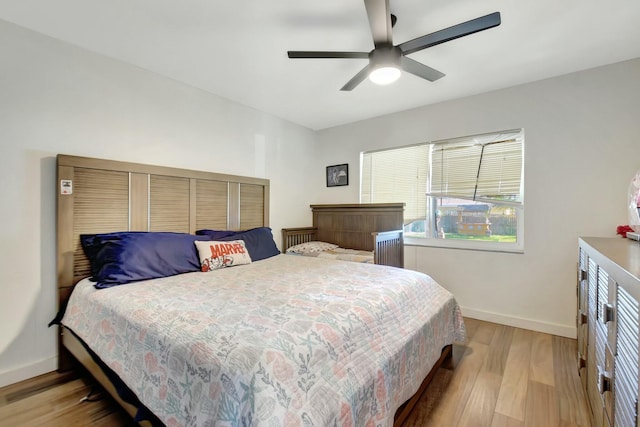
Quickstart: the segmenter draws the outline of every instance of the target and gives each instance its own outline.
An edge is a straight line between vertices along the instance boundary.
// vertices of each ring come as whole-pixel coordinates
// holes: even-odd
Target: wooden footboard
[[[393,230],[395,231],[379,232],[372,233],[374,241],[374,263],[376,264],[393,266],[403,268],[404,266],[404,253],[403,230]]]
[[[282,246],[283,244],[282,252],[285,253],[288,248],[294,246],[298,244],[305,243],[312,241],[317,240],[317,227],[299,227],[297,228],[290,228],[282,229]]]

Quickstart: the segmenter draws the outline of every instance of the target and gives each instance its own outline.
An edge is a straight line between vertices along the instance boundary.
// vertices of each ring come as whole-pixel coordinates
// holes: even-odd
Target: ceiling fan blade
[[[432,82],[441,78],[445,76],[445,74],[439,71],[425,65],[412,59],[402,56],[401,59],[401,66],[403,70],[407,72]]]
[[[340,90],[343,91],[351,91],[365,79],[366,79],[369,74],[369,70],[370,66],[367,65],[343,86]]]
[[[405,55],[446,42],[500,25],[501,20],[499,11],[494,13],[465,22],[453,26],[403,43],[398,46]]]
[[[324,51],[288,51],[287,53],[289,58],[347,58],[368,59],[370,53],[364,52],[346,52]]]
[[[389,0],[364,0],[366,10],[375,47],[386,44],[388,45],[392,45],[392,31],[391,14],[389,4]]]

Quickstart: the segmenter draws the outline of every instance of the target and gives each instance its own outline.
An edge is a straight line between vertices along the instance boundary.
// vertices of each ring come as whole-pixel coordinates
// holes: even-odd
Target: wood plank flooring
[[[137,424],[113,401],[109,395],[100,388],[94,387],[95,383],[88,375],[75,372],[59,373],[53,372],[15,384],[0,389],[0,426],[5,427],[39,426],[56,427],[86,426],[107,427],[115,426],[128,427],[133,427]],[[87,401],[80,401],[91,393],[93,388],[94,392]]]
[[[467,330],[467,345],[454,345],[451,367],[440,369],[404,426],[409,427],[453,427],[462,426],[485,427],[591,427],[590,414],[577,372],[576,340],[465,318]]]
[[[468,337],[466,345],[455,345],[450,365],[440,369],[405,423],[403,427],[455,427],[459,426],[486,427],[587,427],[591,426],[588,407],[582,391],[576,367],[576,340],[470,319],[465,319]],[[0,389],[0,427],[33,426],[65,427],[70,426],[134,426],[133,421],[100,388],[90,401],[79,402],[96,385],[86,375],[75,373],[51,373]]]

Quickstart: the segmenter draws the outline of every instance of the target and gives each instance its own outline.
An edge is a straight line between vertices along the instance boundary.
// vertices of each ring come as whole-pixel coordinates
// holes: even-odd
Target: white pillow
[[[252,263],[252,261],[243,240],[235,240],[231,241],[194,241],[197,248],[201,267],[201,271],[206,272],[222,268]]]
[[[340,247],[338,245],[330,243],[318,241],[311,241],[309,242],[303,243],[290,247],[285,251],[288,253],[299,253],[297,254],[320,252],[333,249]]]

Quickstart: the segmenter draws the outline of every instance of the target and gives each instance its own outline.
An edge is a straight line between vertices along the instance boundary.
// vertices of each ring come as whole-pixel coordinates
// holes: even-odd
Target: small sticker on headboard
[[[64,180],[64,179],[60,181],[60,191],[62,195],[71,195],[73,190],[72,189],[72,180]]]

